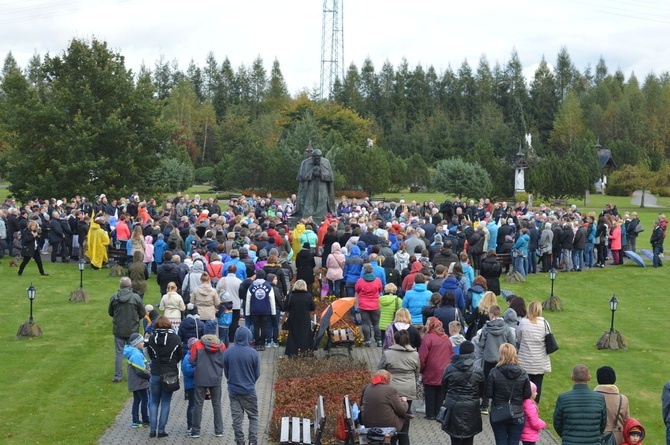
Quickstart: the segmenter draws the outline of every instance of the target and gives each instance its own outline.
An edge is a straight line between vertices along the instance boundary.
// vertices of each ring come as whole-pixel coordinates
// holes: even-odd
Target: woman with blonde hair
[[[520,365],[528,374],[530,379],[537,387],[537,393],[536,402],[540,403],[541,391],[544,373],[551,372],[551,363],[549,355],[546,353],[545,336],[551,329],[548,323],[542,316],[542,307],[540,302],[536,301],[532,301],[528,306],[526,317],[522,318],[519,324],[518,336],[519,348],[518,357]]]
[[[379,321],[380,328],[385,329],[389,324],[393,322],[396,313],[402,306],[402,300],[397,295],[397,286],[392,283],[387,283],[384,288],[384,294],[379,298],[380,310],[380,323]]]
[[[383,344],[383,350],[387,349],[395,343],[394,337],[396,332],[400,330],[407,330],[409,334],[411,346],[418,350],[421,344],[421,336],[419,332],[412,324],[411,314],[407,308],[400,308],[395,314],[393,322],[388,325],[386,329]]]
[[[474,311],[468,317],[468,328],[465,337],[469,340],[473,338],[476,334],[486,323],[489,319],[488,308],[497,304],[497,296],[491,291],[485,292]]]
[[[136,225],[133,229],[130,242],[131,242],[131,256],[133,256],[134,252],[138,251],[142,252],[143,257],[145,253],[145,238],[143,234],[142,228],[140,225]]]
[[[525,370],[519,366],[516,350],[513,345],[504,342],[499,349],[499,360],[496,367],[492,369],[487,379],[486,394],[492,402],[490,422],[494,435],[496,445],[518,444],[525,424],[523,405],[524,400],[531,397],[530,381]],[[495,422],[493,412],[499,409],[505,410],[507,403],[511,404],[513,415],[512,419]]]
[[[167,294],[163,295],[158,308],[163,311],[163,315],[167,317],[172,324],[174,331],[177,332],[181,323],[181,313],[187,309],[182,298],[177,291],[177,286],[173,281],[167,284]]]
[[[290,357],[291,356],[306,354],[313,349],[312,338],[312,330],[310,318],[310,312],[316,309],[312,294],[308,290],[307,283],[303,280],[297,280],[287,298],[284,309],[287,314],[287,319],[288,335],[286,344],[285,355]]]

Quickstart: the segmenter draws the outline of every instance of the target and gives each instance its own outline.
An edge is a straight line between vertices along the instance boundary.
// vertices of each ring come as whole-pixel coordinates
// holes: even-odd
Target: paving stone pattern
[[[226,385],[224,377],[222,403],[224,422],[224,437],[218,438],[214,437],[212,406],[205,401],[200,439],[187,439],[186,434],[186,412],[187,402],[183,398],[183,389],[174,394],[167,429],[168,437],[160,439],[160,443],[166,445],[181,444],[191,442],[201,444],[235,444],[232,426]],[[270,348],[261,353],[261,376],[257,384],[257,391],[259,402],[260,425],[259,432],[259,444],[268,444],[268,427],[273,405],[273,387],[276,376],[275,363],[279,355],[283,353],[283,348]],[[149,439],[149,428],[130,428],[131,416],[132,396],[117,417],[111,427],[107,429],[100,439],[98,444],[111,445],[125,445],[153,443],[157,439]],[[418,445],[447,444],[450,438],[441,430],[437,422],[424,419],[421,414],[417,414],[410,427],[411,444]],[[381,356],[381,347],[360,347],[353,350],[353,356],[358,359],[366,360],[370,365],[370,370],[375,371]],[[484,431],[475,437],[474,445],[490,445],[495,443],[488,416],[484,416]],[[555,445],[559,443],[549,433],[543,432],[537,445]],[[125,377],[123,383],[118,385],[118,390],[126,390]],[[245,436],[248,429],[248,423],[245,416],[244,428]]]

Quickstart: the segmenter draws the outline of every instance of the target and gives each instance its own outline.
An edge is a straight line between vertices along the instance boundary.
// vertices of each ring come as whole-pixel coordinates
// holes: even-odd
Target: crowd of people
[[[223,375],[227,376],[232,415],[238,422],[246,412],[250,420],[249,440],[254,444],[259,423],[254,389],[258,374],[258,352],[278,345],[281,325],[288,329],[286,356],[309,354],[313,347],[310,314],[314,309],[313,290],[338,297],[356,296],[365,347],[383,347],[379,371],[362,395],[362,419],[366,426],[397,426],[399,443],[408,444],[413,401],[422,400],[427,419],[435,419],[443,406],[449,406],[452,414],[442,426],[454,443],[469,444],[481,430],[481,413],[490,414],[506,403],[512,407],[510,420],[491,422],[497,443],[534,443],[545,424],[537,416],[544,374],[551,371],[551,362],[545,350],[544,335],[549,326],[538,301],[526,305],[522,298],[512,296],[504,313],[496,303],[504,266],[497,257],[510,254],[514,271],[524,276],[553,268],[569,272],[623,262],[623,250],[636,250],[636,239],[644,229],[635,212],[622,215],[610,204],[598,215],[570,209],[528,208],[522,201],[514,208],[488,200],[468,201],[376,203],[342,197],[335,212],[316,222],[311,218],[289,219],[296,212],[295,195],[280,203],[270,195],[233,198],[222,208],[217,199],[177,195],[159,206],[153,199],[143,200],[137,195],[109,201],[103,193],[92,200],[78,196],[70,200],[31,200],[21,207],[9,198],[0,213],[0,235],[18,265],[20,277],[32,258],[45,276],[40,256],[50,251],[51,262],[86,259],[94,269],[105,268],[111,257],[129,270],[109,304],[109,314],[113,317],[116,355],[113,383],[123,380],[122,356],[128,359],[128,387],[134,394],[132,427],[149,424],[151,437],[164,437],[172,393],[167,389],[166,378],[181,370],[189,400],[187,426],[190,437],[199,437],[204,399],[213,402],[215,435],[222,435],[221,386]],[[588,431],[594,435],[613,430],[618,442],[631,439],[639,425],[629,428],[627,402],[621,416]],[[660,266],[667,219],[660,213],[651,236],[655,267]],[[559,398],[554,421],[560,435],[570,423],[570,397]],[[600,391],[611,415],[611,395],[616,393],[611,370]],[[576,392],[589,371],[576,366],[573,376]],[[160,292],[149,296],[147,281],[154,275]],[[236,442],[245,443],[241,426],[235,426]],[[149,359],[138,356],[144,346]],[[394,400],[385,410],[377,406]],[[142,323],[145,335],[138,337]]]

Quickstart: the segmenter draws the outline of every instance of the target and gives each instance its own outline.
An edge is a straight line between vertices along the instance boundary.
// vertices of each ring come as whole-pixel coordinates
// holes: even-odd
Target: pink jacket
[[[521,436],[521,441],[532,442],[538,442],[540,437],[540,430],[546,428],[546,422],[545,422],[539,418],[539,412],[536,403],[531,399],[524,399],[523,404],[525,419],[525,424]]]
[[[609,235],[610,243],[610,248],[613,250],[621,250],[622,246],[621,231],[621,226],[614,228],[610,236]]]
[[[370,311],[379,309],[379,296],[383,289],[382,283],[380,279],[375,277],[374,274],[365,274],[363,278],[359,278],[355,285],[355,291],[358,297],[358,306],[360,310],[366,310]]]

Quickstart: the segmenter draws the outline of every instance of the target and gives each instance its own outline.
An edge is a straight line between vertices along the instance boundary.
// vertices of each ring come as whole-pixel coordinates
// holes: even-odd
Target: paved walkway
[[[261,359],[261,376],[257,385],[260,419],[259,444],[268,444],[268,427],[273,405],[273,387],[276,376],[275,363],[284,348],[272,348],[260,353]],[[143,444],[150,442],[148,428],[130,428],[132,397],[100,439],[98,443],[108,445]],[[214,438],[213,419],[211,405],[204,404],[201,438],[192,442],[202,444],[235,444],[231,421],[226,385],[224,380],[222,403],[224,422],[224,438]],[[170,435],[159,442],[168,445],[190,442],[186,437],[186,411],[187,403],[183,397],[184,392],[180,390],[173,397],[170,416],[166,431]],[[448,440],[448,436],[442,432],[438,423],[424,419],[420,413],[412,422],[410,429],[411,442],[416,445],[445,444]],[[375,371],[381,355],[381,348],[373,347],[369,348],[361,347],[353,350],[354,357],[369,362],[371,371]],[[475,437],[474,445],[490,445],[495,443],[487,416],[484,416],[484,431]],[[555,445],[559,443],[549,434],[544,431],[537,445]],[[125,379],[124,383],[118,386],[118,390],[126,390]],[[248,423],[245,418],[244,429],[246,434]]]

